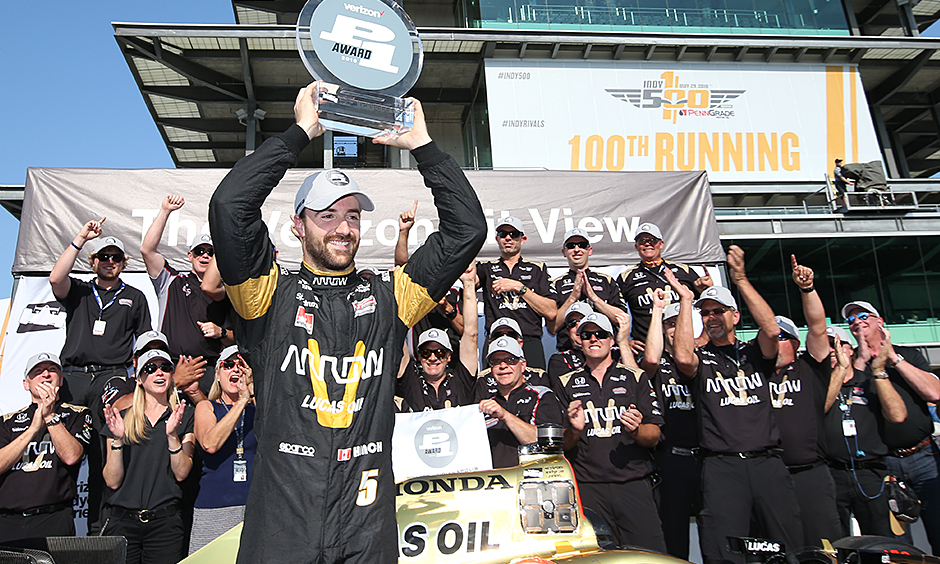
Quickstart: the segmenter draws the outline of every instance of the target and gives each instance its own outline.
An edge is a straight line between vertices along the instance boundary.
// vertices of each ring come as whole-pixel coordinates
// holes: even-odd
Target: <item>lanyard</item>
[[[247,410],[247,404],[241,414],[239,420],[239,422],[235,429],[236,437],[236,451],[238,461],[244,460],[243,453],[244,455],[244,426],[245,410]],[[230,411],[230,407],[224,401],[220,400],[220,401],[228,414]]]
[[[108,307],[114,303],[118,296],[123,290],[125,286],[123,280],[120,287],[108,303],[102,306],[102,301],[98,292],[97,287],[93,282],[92,284],[92,288],[94,296],[99,307],[99,314],[98,318],[101,319],[103,313]]]

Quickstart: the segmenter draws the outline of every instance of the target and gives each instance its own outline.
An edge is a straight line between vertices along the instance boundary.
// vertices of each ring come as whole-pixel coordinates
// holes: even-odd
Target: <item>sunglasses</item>
[[[105,262],[109,262],[119,263],[125,261],[125,255],[119,252],[115,253],[110,253],[104,252],[96,254],[96,258],[100,261]]]
[[[158,369],[166,373],[170,373],[173,369],[173,365],[169,362],[163,362],[159,363],[151,362],[144,365],[142,369],[142,373],[149,375],[154,374]]]
[[[580,324],[581,318],[571,320],[566,323],[565,326],[566,329],[570,329],[575,327]]]
[[[611,333],[606,330],[600,329],[596,330],[585,330],[579,333],[582,340],[590,340],[593,336],[600,340],[606,339],[610,337]]]
[[[716,308],[708,310],[704,309],[700,310],[700,313],[703,319],[713,315],[720,316],[732,308],[726,307],[719,307],[721,308]]]
[[[509,366],[515,366],[520,360],[520,358],[513,356],[507,356],[509,357],[493,358],[489,358],[487,361],[490,366],[493,367],[499,366],[499,365],[504,363]]]
[[[637,245],[644,246],[648,245],[651,246],[655,246],[658,241],[657,239],[653,238],[643,238],[636,241]]]
[[[508,237],[507,236],[513,239],[518,239],[522,237],[523,233],[519,231],[514,230],[512,231],[497,231],[497,239]]]
[[[783,341],[794,340],[798,340],[797,338],[784,332],[781,332],[778,336],[778,340],[782,342]]]
[[[490,339],[492,341],[497,339],[501,337],[508,337],[518,341],[519,336],[515,332],[511,331],[503,331],[501,332],[497,332],[493,334]]]
[[[196,257],[202,256],[204,254],[210,257],[214,257],[214,249],[205,247],[197,247],[190,252]]]
[[[860,313],[846,317],[846,323],[851,325],[854,321],[858,320],[861,321],[865,321],[869,319],[872,315],[867,312],[860,312]]]
[[[237,366],[241,366],[240,361],[235,359],[226,359],[221,362],[221,366],[226,369],[232,369]]]
[[[585,241],[575,241],[573,242],[568,242],[564,245],[566,249],[571,250],[576,248],[585,249],[589,248],[591,246],[589,242]]]
[[[449,351],[443,349],[421,349],[419,352],[420,357],[425,360],[429,359],[433,356],[439,359],[444,359]]]

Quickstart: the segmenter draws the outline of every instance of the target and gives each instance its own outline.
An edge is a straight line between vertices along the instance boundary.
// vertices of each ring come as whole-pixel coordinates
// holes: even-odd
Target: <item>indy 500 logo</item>
[[[726,119],[734,117],[735,113],[731,101],[745,94],[745,90],[722,90],[713,88],[711,84],[682,83],[675,72],[664,72],[658,79],[643,81],[642,88],[626,89],[605,89],[609,94],[640,109],[663,109],[663,119],[675,123],[679,117],[700,117]]]

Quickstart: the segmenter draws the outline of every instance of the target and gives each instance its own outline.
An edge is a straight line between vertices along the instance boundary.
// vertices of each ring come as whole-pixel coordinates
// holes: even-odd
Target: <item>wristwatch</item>
[[[222,332],[220,338],[223,339],[224,339],[228,336],[228,332],[226,328],[223,327],[221,328]]]
[[[888,365],[887,364],[887,368],[894,368],[899,364],[905,360],[903,356],[899,354],[898,354],[896,360]]]
[[[458,311],[457,313],[457,308],[454,308],[448,312],[447,311],[444,315],[448,320],[452,320],[456,318]]]
[[[519,295],[521,296],[525,294],[528,290],[527,286],[523,285],[519,291]]]
[[[872,373],[873,378],[877,380],[886,379],[888,379],[888,374],[884,371],[883,371],[879,373]]]
[[[55,413],[46,424],[47,427],[53,426],[62,423],[60,414],[56,413]]]

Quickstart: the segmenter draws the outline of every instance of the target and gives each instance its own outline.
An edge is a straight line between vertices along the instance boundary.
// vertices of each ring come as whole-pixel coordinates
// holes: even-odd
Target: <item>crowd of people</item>
[[[339,170],[322,171],[305,179],[295,199],[293,232],[303,242],[303,265],[298,273],[280,267],[260,214],[261,204],[309,141],[324,132],[311,101],[318,85],[302,89],[295,104],[296,124],[238,163],[217,189],[208,212],[212,234],[195,237],[187,255],[192,271],[177,272],[158,250],[169,215],[184,205],[183,196],[168,195],[139,249],[159,300],[159,331],[153,331],[145,295],[120,279],[128,260],[122,240],[106,235],[105,217],[85,223],[57,261],[49,277],[55,295],[68,311],[65,346],[30,357],[23,382],[33,402],[0,421],[0,544],[35,537],[75,534],[72,512],[79,462],[87,456],[89,467],[89,533],[127,537],[127,562],[175,563],[244,520],[239,562],[272,560],[394,562],[398,557],[390,451],[393,413],[476,405],[484,415],[494,469],[518,465],[518,446],[534,442],[539,424],[560,425],[583,505],[605,520],[617,545],[658,551],[689,559],[689,520],[696,519],[705,563],[744,562],[728,545],[728,537],[763,537],[795,550],[848,536],[853,515],[863,534],[893,536],[885,477],[901,478],[919,494],[930,545],[940,549],[940,458],[928,404],[940,400],[940,382],[918,350],[894,345],[876,306],[864,301],[848,302],[840,312],[851,333],[829,325],[812,268],[792,258],[793,294],[800,297],[806,323],[805,340],[792,320],[776,315],[748,279],[744,251],[732,245],[726,257],[733,289],[715,285],[709,274],[663,258],[666,242],[658,225],[640,224],[627,270],[616,279],[590,268],[590,234],[576,228],[566,232],[560,248],[569,270],[552,280],[544,264],[523,259],[527,226],[518,217],[501,218],[495,228],[499,259],[476,261],[486,228],[479,202],[459,167],[429,137],[419,102],[413,131],[380,137],[377,142],[410,150],[435,198],[441,229],[410,257],[407,241],[418,207],[401,213],[394,270],[355,269],[360,215],[374,206],[355,181]],[[745,306],[759,328],[756,338],[744,343],[736,331]],[[84,250],[96,277],[87,282],[69,275]],[[378,443],[375,456],[350,457],[348,447]],[[542,330],[556,336],[557,350],[547,358],[542,349]],[[483,331],[478,330],[478,299],[482,299]]]

